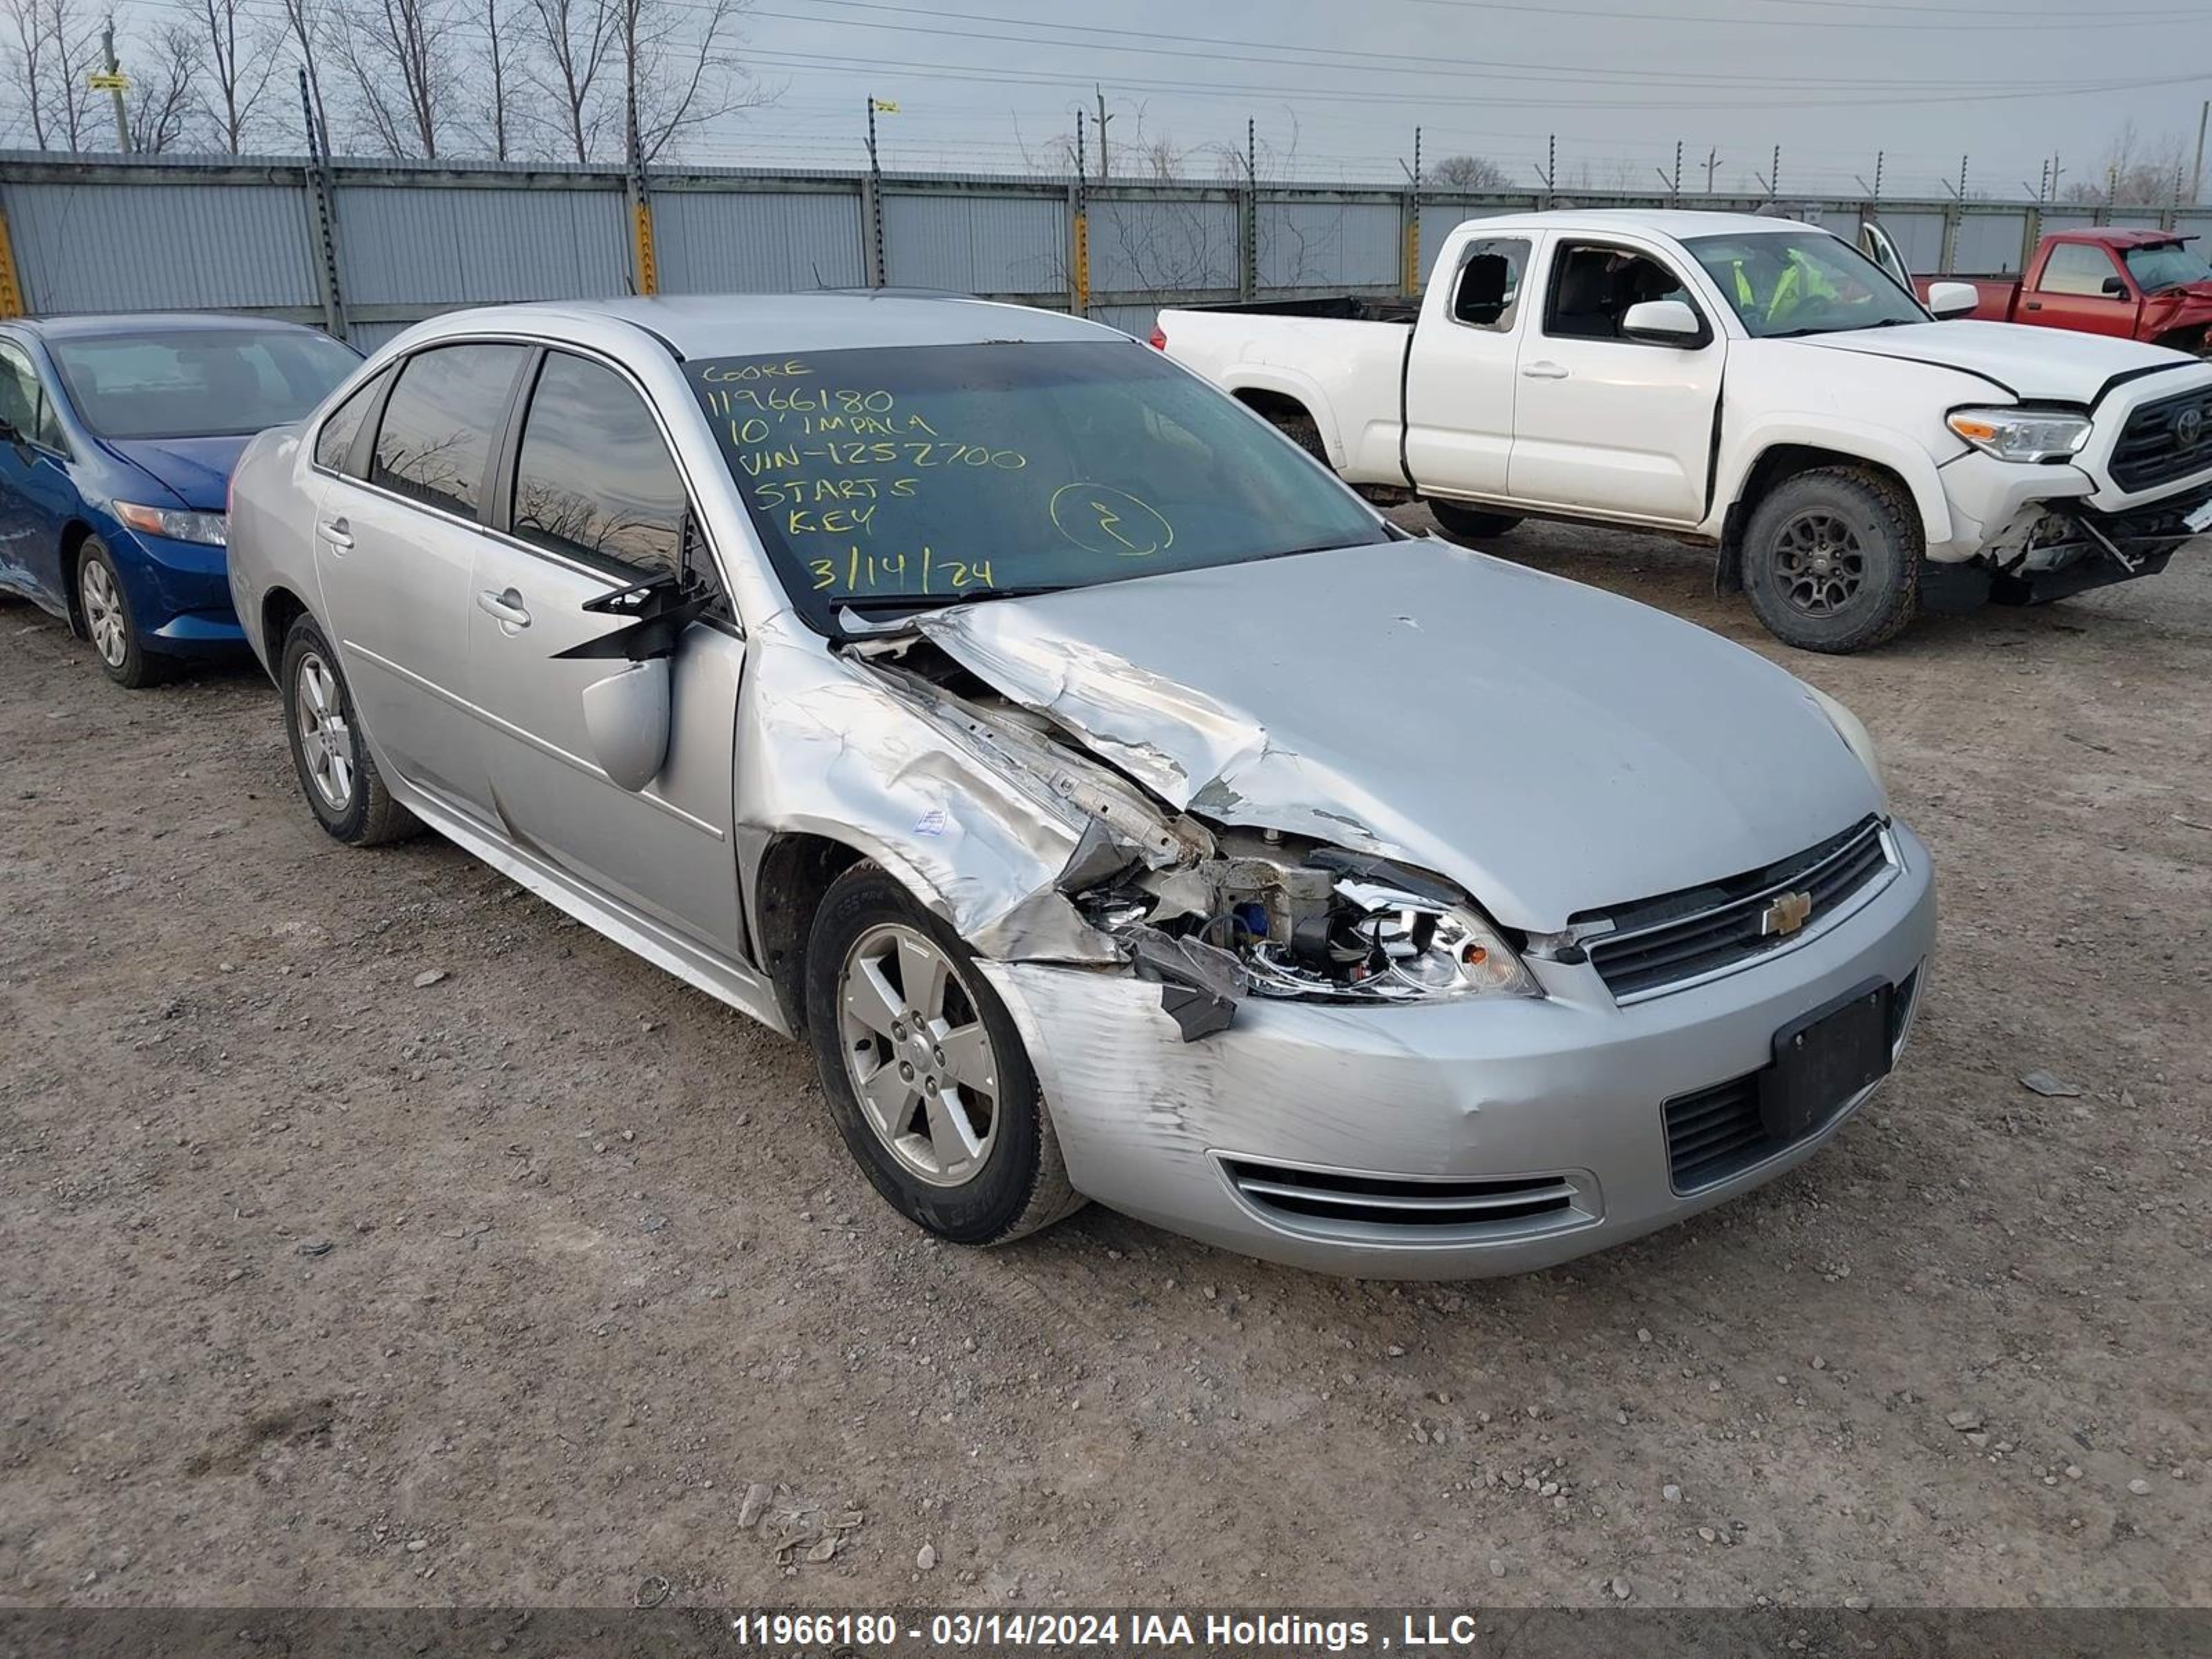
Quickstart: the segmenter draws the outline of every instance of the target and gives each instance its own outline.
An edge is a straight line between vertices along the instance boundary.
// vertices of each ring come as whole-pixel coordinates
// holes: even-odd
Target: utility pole
[[[1097,100],[1097,118],[1101,179],[1110,178],[1111,170],[1108,137],[1108,125],[1110,120],[1102,88],[1094,82],[1094,90]]]
[[[106,71],[106,82],[112,101],[119,152],[128,155],[132,150],[126,108],[124,80],[114,47],[112,16],[102,28],[101,40]]]
[[[2208,120],[2212,120],[2212,99],[2203,102],[2200,107],[2200,119],[2191,191],[2191,204],[2203,203],[2203,172],[2208,124]]]
[[[1705,167],[1706,179],[1705,194],[1710,197],[1714,191],[1715,178],[1718,164],[1717,148],[1711,148]]]

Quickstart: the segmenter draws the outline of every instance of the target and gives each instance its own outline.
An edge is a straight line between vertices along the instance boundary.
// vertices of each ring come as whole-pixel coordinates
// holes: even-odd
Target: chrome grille
[[[2212,467],[2212,387],[2200,387],[2143,404],[2130,416],[2114,449],[2109,467],[2113,479],[2123,489],[2132,492]]]
[[[1390,1176],[1300,1168],[1224,1157],[1219,1164],[1236,1192],[1252,1206],[1279,1219],[1360,1225],[1407,1231],[1524,1231],[1547,1224],[1588,1218],[1577,1206],[1578,1189],[1571,1179],[1559,1176],[1461,1180]]]
[[[1837,837],[1775,865],[1728,880],[1574,919],[1576,925],[1611,923],[1609,929],[1586,940],[1589,957],[1618,1001],[1635,1000],[1730,969],[1820,929],[1845,902],[1864,891],[1894,866],[1881,820],[1871,817]],[[1768,933],[1761,918],[1774,900],[1794,891],[1810,895],[1811,909],[1801,930],[1790,933]]]

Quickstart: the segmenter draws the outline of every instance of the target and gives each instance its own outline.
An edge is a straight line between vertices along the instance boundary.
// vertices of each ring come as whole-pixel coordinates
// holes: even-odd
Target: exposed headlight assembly
[[[1389,1002],[1435,1001],[1486,995],[1535,997],[1543,993],[1510,944],[1474,907],[1441,884],[1384,863],[1325,849],[1314,854],[1310,866],[1329,872],[1332,882],[1326,907],[1305,909],[1288,930],[1267,928],[1259,905],[1249,906],[1239,925],[1253,991],[1261,994]]]
[[[2035,410],[1975,408],[1954,410],[1946,423],[1955,434],[1984,453],[2005,461],[2033,463],[2064,459],[2078,452],[2088,438],[2092,422],[2086,414]]]
[[[1888,812],[1888,800],[1886,782],[1876,745],[1863,722],[1844,704],[1814,686],[1804,687],[1809,697],[1828,720],[1840,738],[1868,771],[1881,798],[1882,812]]]
[[[175,540],[217,546],[227,546],[227,518],[223,513],[173,509],[117,501],[112,503],[116,517],[134,531]]]

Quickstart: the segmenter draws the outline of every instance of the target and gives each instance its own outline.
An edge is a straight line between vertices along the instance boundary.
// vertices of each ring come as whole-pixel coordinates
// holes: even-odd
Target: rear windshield
[[[249,434],[298,419],[316,406],[362,361],[349,348],[312,331],[240,329],[149,331],[100,337],[51,337],[47,343],[79,418],[98,436],[123,440]]]
[[[686,366],[763,543],[796,606],[818,630],[833,632],[838,611],[894,612],[989,595],[1055,590],[1387,539],[1384,526],[1357,497],[1266,425],[1152,350],[1127,341],[1097,341],[870,349],[701,361]]]

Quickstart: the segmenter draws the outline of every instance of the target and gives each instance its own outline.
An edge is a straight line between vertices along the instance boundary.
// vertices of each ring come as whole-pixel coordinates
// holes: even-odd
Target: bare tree
[[[280,30],[260,25],[246,12],[245,0],[192,0],[194,31],[203,31],[198,41],[200,72],[197,77],[197,108],[216,147],[232,155],[240,154],[256,113],[272,83],[281,37]]]
[[[488,106],[481,117],[472,117],[466,124],[477,147],[501,161],[510,161],[514,139],[510,81],[513,66],[512,53],[502,40],[498,0],[477,0],[480,26],[487,45]]]
[[[1441,187],[1474,191],[1493,191],[1507,187],[1511,183],[1505,169],[1486,157],[1463,154],[1443,157],[1426,170],[1423,182]]]
[[[2067,201],[2106,205],[2160,205],[2177,199],[2178,182],[2185,177],[2191,143],[2179,133],[2152,141],[2142,137],[2131,119],[2123,125],[2108,149],[2104,167],[2094,176],[2074,181],[2063,192]]]
[[[194,30],[185,24],[171,24],[161,30],[149,55],[149,67],[134,70],[128,119],[133,151],[158,154],[174,148],[181,139],[198,92],[195,83],[200,60],[199,41]]]
[[[361,0],[359,4],[340,14],[339,51],[353,94],[356,122],[364,137],[390,156],[437,159],[457,90],[456,17],[446,0]]]
[[[607,94],[607,73],[619,47],[621,13],[611,0],[523,0],[523,30],[532,49],[520,68],[523,80],[541,94],[558,151],[581,164],[605,152],[611,138],[618,145],[623,128],[620,110]]]
[[[22,91],[27,103],[24,114],[34,147],[42,150],[49,147],[51,113],[48,105],[50,73],[46,31],[37,0],[4,0],[8,38],[6,52],[11,79]]]
[[[647,163],[657,159],[686,137],[742,109],[769,102],[774,95],[750,76],[738,57],[739,24],[750,0],[615,0],[619,8],[627,92],[635,122],[639,155]]]
[[[284,31],[297,54],[301,68],[305,71],[315,125],[327,143],[331,129],[322,76],[323,63],[341,22],[332,10],[331,0],[282,0],[284,14]]]

